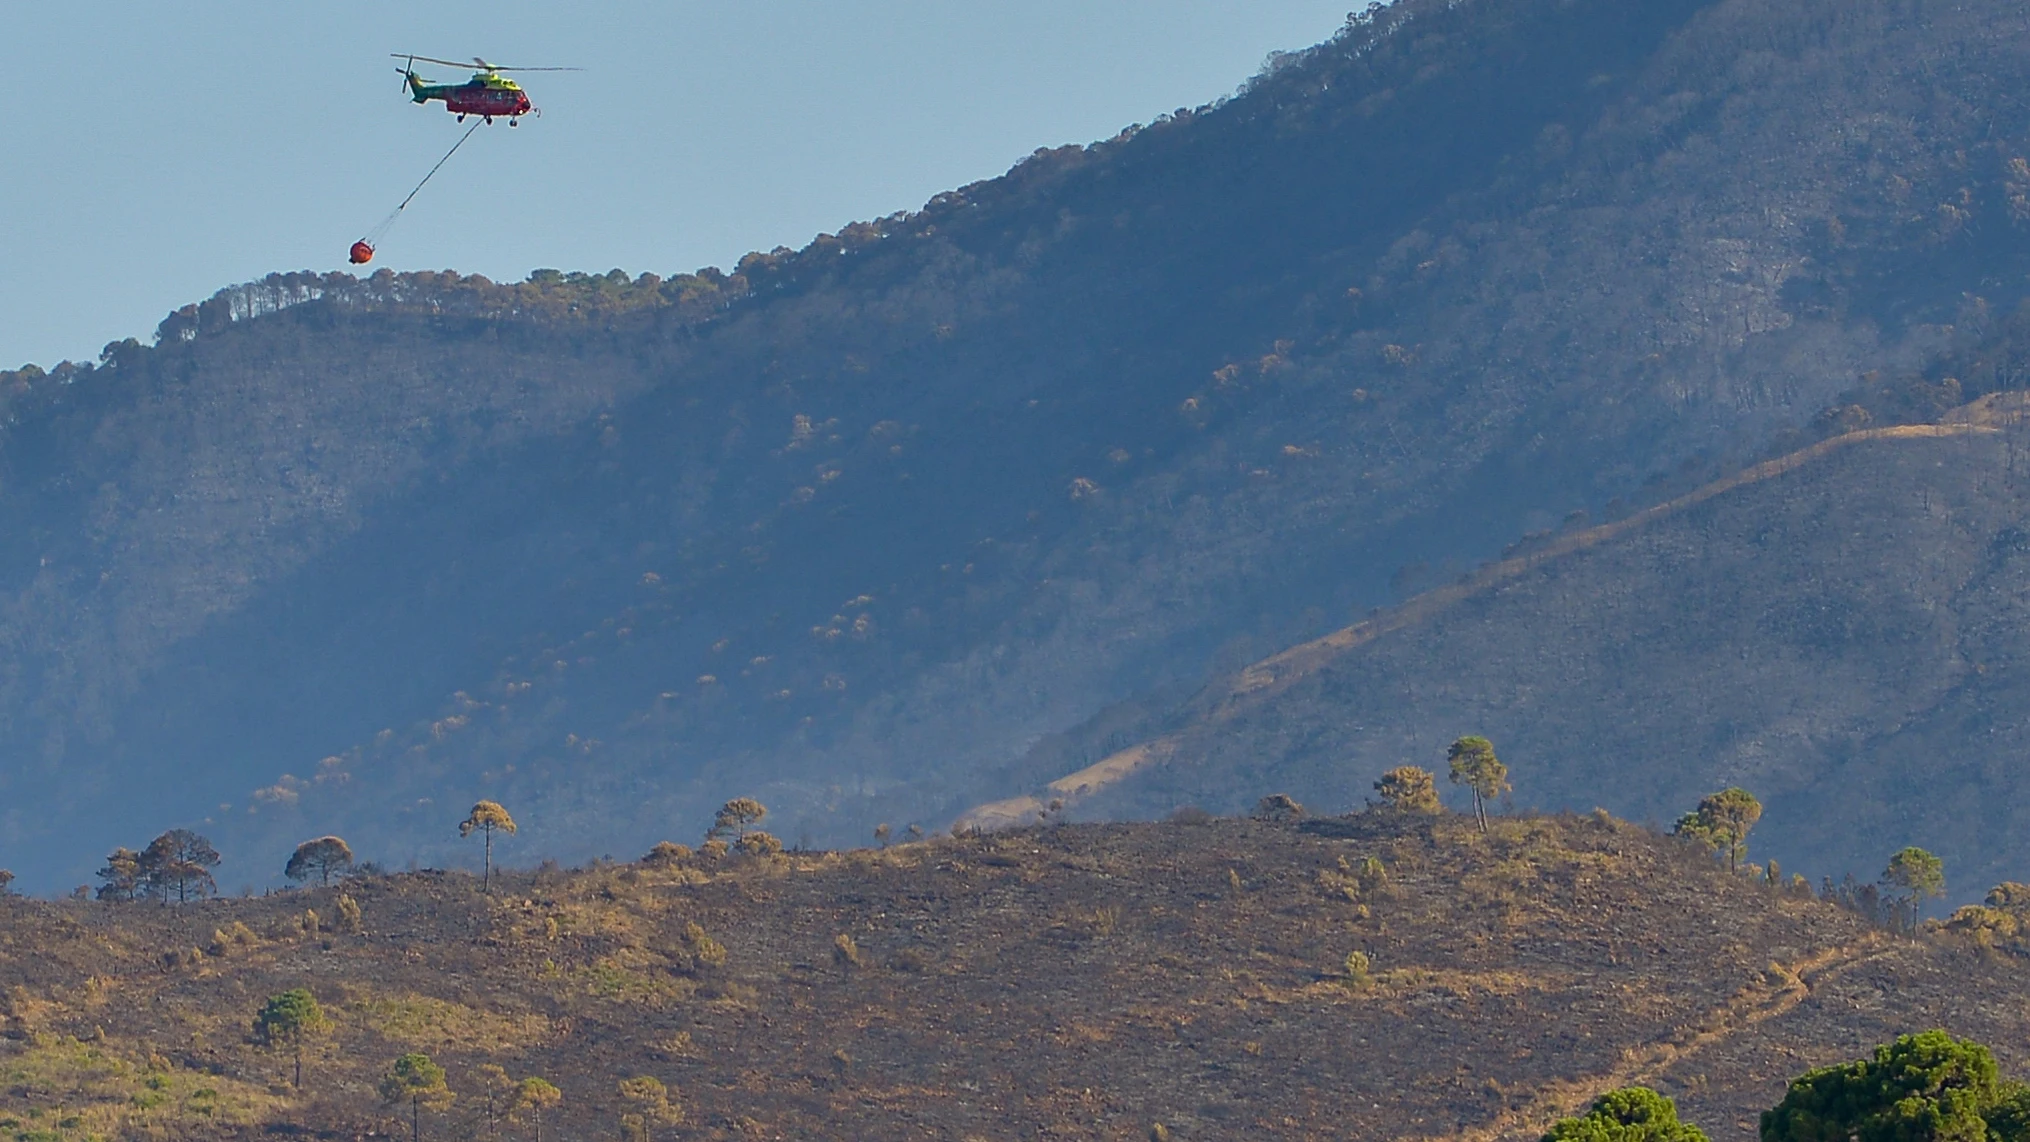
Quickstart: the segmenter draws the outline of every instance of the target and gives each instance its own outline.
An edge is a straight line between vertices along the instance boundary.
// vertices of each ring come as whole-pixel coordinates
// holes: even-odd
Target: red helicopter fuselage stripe
[[[441,94],[449,111],[462,114],[510,115],[528,112],[531,106],[524,92],[454,87]]]

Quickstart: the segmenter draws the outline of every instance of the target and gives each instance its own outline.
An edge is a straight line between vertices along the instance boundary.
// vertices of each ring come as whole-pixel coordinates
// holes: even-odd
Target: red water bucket
[[[356,265],[368,263],[374,256],[374,247],[365,240],[356,241],[351,247],[349,257],[351,263]]]

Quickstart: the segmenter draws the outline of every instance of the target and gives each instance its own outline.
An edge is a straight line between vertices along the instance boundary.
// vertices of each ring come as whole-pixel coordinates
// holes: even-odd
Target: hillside
[[[1075,814],[1152,814],[1186,802],[1227,811],[1252,802],[1252,790],[1274,785],[1324,809],[1360,805],[1381,772],[1407,761],[1441,770],[1446,745],[1461,733],[1490,735],[1513,770],[1517,805],[1581,808],[1595,803],[1624,816],[1668,822],[1715,788],[1746,785],[1767,805],[1765,852],[1789,867],[1872,880],[1890,851],[1916,843],[1945,857],[1957,898],[1969,899],[2030,867],[2023,827],[2030,804],[2007,778],[2022,741],[2025,569],[2024,425],[2014,396],[1949,415],[1944,425],[1857,431],[1626,520],[1539,537],[1523,552],[1319,641],[1291,649],[1207,690],[1168,732],[1057,782],[1043,797],[1070,797]],[[983,809],[983,817],[1033,814],[1038,798]]]
[[[228,853],[228,884],[269,882],[294,841],[336,828],[388,864],[457,860],[442,810],[486,794],[514,805],[533,849],[571,859],[639,848],[736,793],[775,804],[790,840],[854,841],[878,820],[937,823],[978,802],[1030,787],[1148,733],[1205,681],[1392,600],[1406,567],[1467,568],[1578,510],[1626,510],[1813,435],[1819,414],[1869,377],[1917,375],[2021,300],[2030,130],[2006,113],[2030,77],[2030,14],[2001,2],[1405,0],[1268,69],[1235,97],[1087,147],[1060,148],[907,212],[695,276],[545,275],[511,287],[448,275],[276,277],[170,316],[158,345],[111,345],[102,364],[0,377],[0,528],[0,659],[0,862],[41,890],[79,883],[106,850],[176,823],[202,824]]]
[[[1893,937],[1832,906],[1730,876],[1691,848],[1607,817],[1501,818],[1484,838],[1466,819],[1366,815],[1280,824],[1228,819],[1158,825],[1064,826],[871,850],[505,874],[489,898],[469,875],[428,872],[344,884],[361,911],[361,932],[332,931],[338,888],[179,907],[0,899],[0,1128],[172,1139],[296,1135],[339,1137],[404,1126],[372,1089],[397,1054],[423,1050],[446,1068],[456,1104],[421,1116],[426,1138],[482,1134],[482,1064],[552,1080],[564,1101],[545,1117],[546,1137],[607,1136],[620,1129],[622,1080],[653,1076],[668,1092],[661,1138],[1146,1136],[1160,1122],[1179,1138],[1533,1139],[1552,1120],[1616,1084],[1653,1084],[1717,1140],[1753,1137],[1752,1121],[1803,1068],[1857,1056],[1897,1034],[1936,1025],[1994,1044],[2009,1071],[2029,1064],[2020,969],[1941,936]],[[308,1045],[302,1094],[290,1090],[291,1054],[252,1043],[251,1020],[268,995],[310,987],[333,1025]],[[1368,955],[1369,979],[1348,977],[1347,956]],[[716,960],[687,924],[724,946]],[[306,910],[326,926],[306,935]]]

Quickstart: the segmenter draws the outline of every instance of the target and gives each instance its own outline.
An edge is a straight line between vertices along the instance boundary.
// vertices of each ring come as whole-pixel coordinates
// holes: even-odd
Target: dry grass
[[[1940,1023],[1995,1043],[2008,1062],[2030,1023],[2011,972],[1967,945],[1884,938],[1841,911],[1728,876],[1675,842],[1608,819],[1499,819],[1486,837],[1464,822],[1361,816],[1293,824],[1224,820],[1192,825],[1068,826],[859,852],[503,876],[492,898],[466,876],[423,873],[347,885],[364,912],[360,935],[303,934],[293,918],[330,907],[323,890],[176,908],[0,902],[1,1138],[210,1138],[291,1127],[348,1137],[391,1121],[372,1091],[380,1070],[404,1050],[431,1053],[466,1097],[424,1124],[442,1138],[479,1129],[481,1065],[557,1082],[566,1098],[545,1120],[559,1137],[614,1135],[629,1112],[618,1082],[645,1076],[664,1084],[686,1123],[670,1137],[1145,1137],[1156,1121],[1177,1137],[1524,1138],[1606,1085],[1640,1079],[1672,1092],[1718,1139],[1730,1137],[1803,1066],[1849,1056],[1892,1033]],[[317,992],[333,1024],[311,1047],[304,1093],[285,1086],[289,1060],[252,1042],[247,1024],[265,996],[298,985]],[[261,937],[189,966],[165,967],[164,950],[194,948],[238,923]]]

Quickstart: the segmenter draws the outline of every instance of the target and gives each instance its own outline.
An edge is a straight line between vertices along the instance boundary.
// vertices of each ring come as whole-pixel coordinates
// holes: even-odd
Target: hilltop
[[[1806,1067],[1854,1057],[1897,1034],[1936,1025],[1994,1044],[2009,1071],[2027,1064],[2021,971],[1948,936],[1893,936],[1838,908],[1726,872],[1692,847],[1604,816],[1497,818],[1485,837],[1466,818],[1366,814],[1304,821],[1201,819],[1154,825],[1059,826],[866,850],[503,873],[490,896],[467,874],[432,872],[352,879],[337,887],[174,907],[0,898],[0,1128],[177,1139],[397,1129],[373,1086],[397,1054],[422,1050],[446,1068],[457,1104],[422,1116],[426,1138],[483,1130],[482,1064],[552,1080],[565,1096],[544,1122],[561,1137],[609,1134],[631,1109],[619,1083],[647,1075],[665,1087],[664,1136],[708,1138],[1076,1136],[1140,1140],[1159,1122],[1177,1137],[1529,1138],[1605,1089],[1639,1081],[1666,1092],[1716,1139],[1751,1138],[1753,1116]],[[290,1089],[291,1053],[255,1044],[250,1021],[270,994],[311,988],[333,1026],[309,1043],[302,1094]],[[341,892],[359,907],[359,931],[342,930]]]
[[[79,883],[107,850],[180,822],[203,826],[228,854],[228,885],[268,883],[295,841],[336,829],[388,864],[455,861],[443,809],[487,795],[515,805],[530,845],[568,860],[635,850],[738,793],[776,805],[789,840],[852,844],[878,821],[942,823],[972,804],[1025,790],[1157,731],[1207,681],[1410,593],[1419,567],[1444,580],[1583,510],[1611,518],[1822,434],[1829,407],[1912,408],[1902,384],[1979,340],[2023,298],[2030,136],[2009,109],[2030,80],[2030,13],[2001,1],[1403,0],[1268,68],[1235,97],[1084,146],[1059,148],[912,210],[694,275],[542,275],[513,285],[448,275],[280,275],[171,314],[156,345],[110,345],[102,363],[0,377],[0,528],[0,638],[0,861],[40,891]],[[1923,547],[1888,547],[1866,557],[1921,568]],[[1855,400],[1876,382],[1900,400]]]

